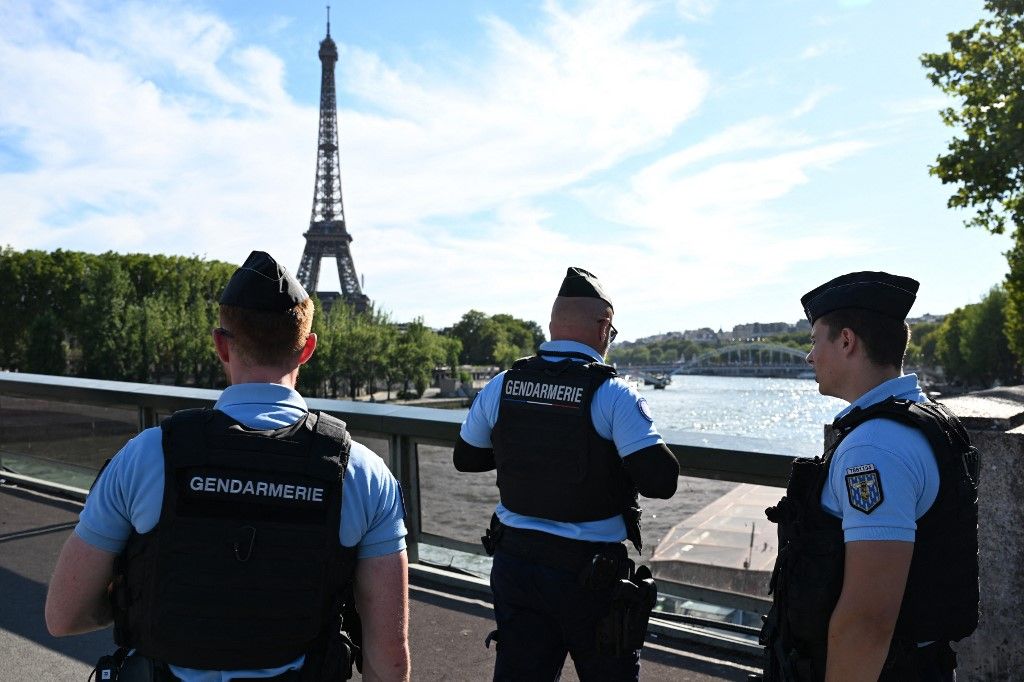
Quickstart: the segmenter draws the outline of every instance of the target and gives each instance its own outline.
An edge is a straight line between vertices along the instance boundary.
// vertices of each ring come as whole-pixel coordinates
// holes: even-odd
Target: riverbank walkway
[[[97,657],[113,649],[110,630],[75,637],[55,638],[46,633],[43,614],[46,589],[59,549],[76,523],[81,504],[0,482],[0,594],[3,600],[0,612],[0,680],[86,680]],[[485,600],[414,576],[410,591],[410,638],[414,681],[481,681],[491,679],[494,652],[483,647],[483,640],[493,627],[491,605]],[[644,650],[641,679],[653,681],[699,682],[715,680],[746,680],[750,662],[727,661],[721,651],[690,644],[684,649],[649,641]],[[578,679],[568,662],[562,680]]]

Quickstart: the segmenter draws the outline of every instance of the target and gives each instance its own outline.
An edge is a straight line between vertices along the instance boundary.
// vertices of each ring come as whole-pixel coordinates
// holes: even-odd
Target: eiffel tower
[[[328,308],[334,300],[341,298],[361,313],[370,308],[370,300],[362,291],[349,246],[352,240],[346,228],[342,198],[337,125],[336,96],[334,70],[338,57],[337,47],[330,35],[330,23],[328,6],[326,37],[320,44],[318,53],[322,68],[317,164],[312,211],[309,229],[304,235],[306,242],[297,274],[299,280],[308,292],[315,293]],[[325,258],[335,258],[342,292],[317,292],[321,262]]]

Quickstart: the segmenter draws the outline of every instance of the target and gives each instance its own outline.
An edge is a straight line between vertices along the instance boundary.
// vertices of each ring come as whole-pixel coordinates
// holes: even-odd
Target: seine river
[[[663,391],[647,387],[640,390],[650,405],[657,426],[667,440],[685,444],[705,444],[713,446],[794,456],[813,456],[821,453],[823,437],[823,424],[831,422],[838,411],[845,407],[845,402],[819,395],[815,380],[722,377],[687,375],[676,375]]]
[[[829,423],[847,403],[819,395],[815,380],[718,377],[706,376],[675,376],[667,389],[642,388],[641,393],[649,403],[656,423],[666,440],[675,443],[794,456],[821,455],[824,423]],[[420,486],[423,531],[475,543],[498,498],[493,473],[456,474],[451,465],[451,449],[425,445],[420,448]],[[734,482],[682,477],[676,495],[670,500],[644,500],[645,552],[651,552],[672,527],[735,487]],[[455,560],[440,550],[421,548],[428,560],[455,565],[484,574],[488,570],[486,558],[466,557]]]

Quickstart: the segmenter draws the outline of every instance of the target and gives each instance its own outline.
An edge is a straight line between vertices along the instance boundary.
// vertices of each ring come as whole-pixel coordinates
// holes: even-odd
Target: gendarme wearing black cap
[[[576,267],[569,267],[557,295],[563,297],[577,297],[596,298],[605,302],[614,311],[614,306],[605,292],[596,276],[592,273],[582,268]]]
[[[252,251],[244,263],[233,273],[220,298],[219,303],[237,307],[268,312],[287,312],[310,297],[302,286],[288,270],[267,253],[262,251]]]
[[[915,300],[919,285],[915,279],[883,272],[861,271],[839,276],[806,293],[800,300],[808,320],[813,325],[818,318],[832,311],[852,308],[872,311],[899,320],[904,320]]]

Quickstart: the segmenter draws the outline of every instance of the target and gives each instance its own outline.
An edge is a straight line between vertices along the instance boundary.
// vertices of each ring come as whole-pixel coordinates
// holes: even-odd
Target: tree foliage
[[[59,251],[16,251],[8,247],[0,250],[0,306],[6,312],[0,330],[0,369],[143,382],[216,387],[224,385],[225,378],[212,344],[211,329],[218,325],[218,297],[236,266],[226,263],[174,256]],[[327,313],[316,299],[313,330],[318,336],[317,351],[299,374],[299,389],[310,396],[355,397],[362,392],[399,387],[404,394],[421,396],[441,371],[456,376],[464,341],[456,335],[442,335],[427,327],[421,318],[406,324],[395,324],[386,313],[374,310],[359,314],[339,300]],[[506,315],[487,316],[474,310],[462,317],[475,355],[488,365],[498,357],[503,365],[534,351],[544,337],[538,325]]]
[[[505,369],[518,358],[534,354],[545,338],[543,331],[536,322],[521,320],[507,314],[488,315],[480,311],[470,310],[450,329],[449,336],[459,340],[462,346],[460,361],[464,364],[487,365],[493,363]]]
[[[357,314],[352,307],[337,301],[325,315],[316,300],[318,312],[314,317],[313,331],[318,334],[318,347],[312,358],[303,368],[299,377],[300,387],[306,394],[355,398],[362,389],[372,393],[379,388],[386,388],[389,399],[392,386],[401,386],[404,394],[422,395],[433,380],[435,371],[459,352],[458,343],[444,337],[430,329],[419,318],[408,324],[394,324],[386,313],[374,310]]]
[[[999,332],[1005,325],[1008,309],[1008,297],[1002,287],[994,287],[980,302],[959,308],[945,317],[942,323],[923,337],[922,346],[931,343],[934,349],[934,358],[943,369],[948,381],[969,386],[987,387],[996,384],[1016,383],[1019,378],[1016,360],[1011,351],[1005,335]]]
[[[209,334],[217,319],[216,298],[235,266],[193,258],[106,253],[100,255],[66,251],[15,251],[6,247],[0,251],[0,275],[7,284],[0,292],[0,304],[6,312],[4,324],[0,326],[0,368],[111,379],[213,385],[222,379]]]
[[[963,132],[950,142],[947,153],[940,155],[930,171],[944,182],[959,185],[949,200],[949,207],[978,209],[968,223],[1001,234],[1010,221],[1014,229],[1024,223],[1024,88],[1024,0],[987,0],[984,7],[990,15],[969,28],[948,34],[950,48],[947,52],[923,55],[921,59],[933,84],[960,101],[959,107],[948,107],[941,112],[944,123]]]
[[[946,153],[939,155],[930,171],[945,183],[957,186],[948,200],[949,207],[974,211],[965,223],[996,233],[1012,230],[1013,246],[1007,254],[1009,269],[1005,285],[1007,301],[1006,334],[1009,346],[1018,360],[1024,359],[1024,234],[1020,228],[1024,223],[1024,0],[986,0],[984,7],[988,15],[969,28],[948,34],[949,51],[922,55],[921,60],[932,83],[957,100],[959,105],[946,108],[941,113],[943,121],[959,132],[950,142]]]

